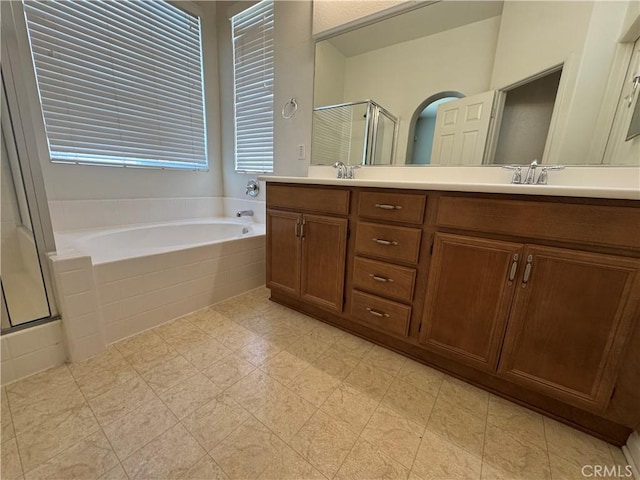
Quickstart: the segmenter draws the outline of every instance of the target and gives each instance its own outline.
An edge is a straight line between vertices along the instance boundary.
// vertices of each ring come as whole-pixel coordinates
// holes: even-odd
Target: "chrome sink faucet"
[[[538,165],[537,159],[531,162],[528,169],[524,180],[522,183],[527,184],[534,184],[535,182],[535,172]]]
[[[346,165],[342,162],[341,161],[337,161],[332,167],[337,168],[337,178],[340,179],[347,178],[348,172],[347,174],[347,169]]]
[[[510,182],[513,184],[526,184],[530,185],[534,184],[539,185],[547,185],[548,177],[548,171],[553,170],[560,170],[566,168],[560,165],[546,166],[540,168],[540,173],[536,180],[536,170],[539,166],[536,158],[529,166],[523,181],[522,176],[522,165],[504,165],[503,168],[515,171]]]

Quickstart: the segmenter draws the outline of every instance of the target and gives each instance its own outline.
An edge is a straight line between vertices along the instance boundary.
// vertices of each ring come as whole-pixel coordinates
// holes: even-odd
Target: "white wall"
[[[218,79],[216,49],[216,15],[215,2],[202,2],[203,15],[202,19],[203,55],[207,124],[209,172],[203,172],[71,165],[51,163],[48,158],[43,122],[38,108],[31,109],[35,117],[36,129],[42,133],[37,137],[48,200],[165,197],[213,196],[223,195],[220,156]],[[21,60],[25,62],[20,69],[24,74],[34,96],[36,91],[35,79],[28,54],[22,45]]]
[[[328,41],[324,41],[316,44],[315,53],[315,61],[314,94],[313,103],[314,107],[333,105],[343,103],[346,57]]]
[[[428,97],[443,91],[457,91],[467,96],[489,90],[494,55],[500,23],[500,16],[488,19],[425,37],[347,58],[345,76],[344,102],[371,98],[399,118],[398,145],[396,163],[405,163],[410,121],[414,112]]]
[[[275,35],[274,39],[275,59],[274,126],[274,174],[279,175],[304,176],[307,172],[311,140],[314,57],[314,43],[311,37],[311,13],[312,9],[310,0],[296,1],[277,0],[275,4]],[[218,13],[218,59],[220,67],[220,81],[222,149],[224,192],[227,197],[245,198],[245,188],[247,181],[257,176],[234,172],[233,107],[233,70],[230,17],[256,2],[235,2],[217,1]],[[285,120],[281,115],[282,106],[291,98],[295,98],[298,104],[298,111],[291,119]],[[305,145],[306,155],[305,160],[298,160],[298,145]],[[265,188],[263,183],[257,200],[265,200]]]

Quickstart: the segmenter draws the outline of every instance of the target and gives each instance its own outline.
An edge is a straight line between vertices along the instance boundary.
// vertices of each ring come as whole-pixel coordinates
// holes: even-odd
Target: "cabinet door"
[[[302,261],[301,284],[301,300],[338,312],[342,312],[346,253],[347,229],[347,219],[313,215],[304,215],[302,229]]]
[[[298,236],[299,226],[301,225],[302,215],[298,213],[268,209],[267,213],[266,234],[267,242],[266,262],[267,266],[267,287],[279,291],[296,296],[300,295],[300,241]]]
[[[518,262],[521,257],[523,245],[519,244],[464,236],[438,233],[435,238],[426,296],[425,309],[421,331],[421,341],[423,345],[438,353],[484,370],[495,371],[517,276]]]
[[[639,290],[638,273],[640,266],[640,260],[555,248],[528,246],[524,253],[524,259],[530,266],[519,281],[499,366],[499,373],[510,380],[578,406],[599,410],[605,407],[610,398],[627,337],[637,314]]]

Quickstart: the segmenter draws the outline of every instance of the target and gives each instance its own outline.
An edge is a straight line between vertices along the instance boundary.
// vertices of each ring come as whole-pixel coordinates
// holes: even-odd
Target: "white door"
[[[450,165],[478,165],[482,164],[490,123],[495,91],[490,91],[442,104],[438,107],[431,158],[431,164]]]

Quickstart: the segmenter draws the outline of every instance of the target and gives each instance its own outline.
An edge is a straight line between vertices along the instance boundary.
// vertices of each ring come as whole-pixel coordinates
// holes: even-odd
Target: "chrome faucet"
[[[537,185],[547,185],[548,177],[548,173],[546,173],[550,170],[561,170],[565,168],[564,166],[559,165],[555,165],[553,166],[546,166],[541,168],[541,171],[536,182]]]
[[[338,179],[347,178],[348,174],[346,165],[342,162],[341,161],[337,161],[333,166],[333,167],[338,169],[337,176]]]
[[[537,159],[533,160],[529,166],[527,173],[523,182],[525,184],[534,184],[535,182],[535,171],[538,165]]]
[[[346,167],[347,171],[346,179],[355,179],[355,169],[361,168],[360,167],[360,165],[354,165],[352,166]]]
[[[252,210],[241,210],[237,212],[236,213],[236,217],[249,216],[253,217],[254,215],[254,211]]]

